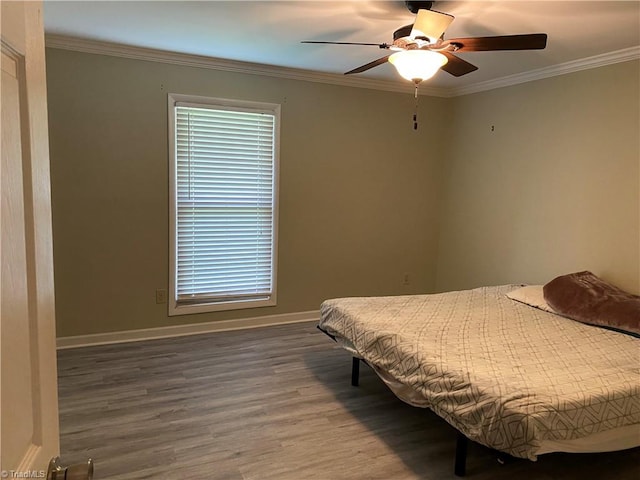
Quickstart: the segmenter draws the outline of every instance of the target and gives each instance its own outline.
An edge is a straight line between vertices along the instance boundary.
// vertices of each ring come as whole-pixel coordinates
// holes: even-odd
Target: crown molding
[[[413,86],[406,83],[372,79],[319,72],[307,70],[282,67],[203,56],[166,51],[60,35],[48,34],[44,36],[46,47],[73,51],[164,63],[223,71],[297,80],[336,85],[404,93],[413,93]],[[421,86],[419,91],[420,95],[443,97],[447,96],[446,90],[427,86]]]
[[[595,68],[617,63],[640,59],[640,46],[632,47],[603,54],[585,58],[522,73],[503,77],[462,87],[456,87],[449,89],[446,96],[453,97],[465,95],[510,86],[556,76],[563,75],[583,70]]]
[[[46,46],[52,48],[164,63],[223,71],[329,84],[402,93],[410,92],[406,82],[398,82],[371,79],[254,63],[237,61],[133,46],[47,33],[45,37]],[[441,88],[420,85],[419,95],[439,97],[455,97],[514,85],[632,60],[640,60],[640,45],[628,48],[564,63],[461,87]]]

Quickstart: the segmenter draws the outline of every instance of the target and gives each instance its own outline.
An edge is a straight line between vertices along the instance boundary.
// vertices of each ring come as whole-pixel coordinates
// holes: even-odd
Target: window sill
[[[277,305],[275,297],[264,300],[248,300],[210,303],[205,303],[190,305],[182,305],[170,304],[168,315],[173,316],[224,311],[257,308]]]

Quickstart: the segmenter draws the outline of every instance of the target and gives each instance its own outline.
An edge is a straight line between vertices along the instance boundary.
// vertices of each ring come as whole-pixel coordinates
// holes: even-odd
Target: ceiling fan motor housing
[[[411,13],[417,14],[420,9],[430,10],[433,4],[433,1],[405,1],[405,3],[408,9]]]

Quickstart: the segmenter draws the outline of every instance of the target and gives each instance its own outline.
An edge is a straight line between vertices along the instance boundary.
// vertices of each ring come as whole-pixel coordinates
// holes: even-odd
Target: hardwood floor
[[[60,418],[62,459],[64,463],[84,462],[89,456],[95,460],[95,479],[319,480],[360,479],[436,480],[457,478],[452,473],[456,432],[432,412],[406,405],[396,398],[368,367],[362,366],[359,387],[350,386],[351,357],[309,323],[150,341],[64,350],[58,352]],[[492,451],[471,442],[467,462],[467,478],[476,480],[631,479],[640,478],[640,449],[604,454],[547,454],[535,462],[520,459],[506,465],[498,464]]]

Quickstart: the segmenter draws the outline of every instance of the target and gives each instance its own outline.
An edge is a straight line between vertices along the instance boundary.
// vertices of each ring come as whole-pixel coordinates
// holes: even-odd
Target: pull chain
[[[418,110],[418,87],[419,83],[417,80],[415,83],[415,92],[414,96],[415,100],[415,104],[413,118],[413,126],[414,130],[417,130],[418,128],[417,116]]]

